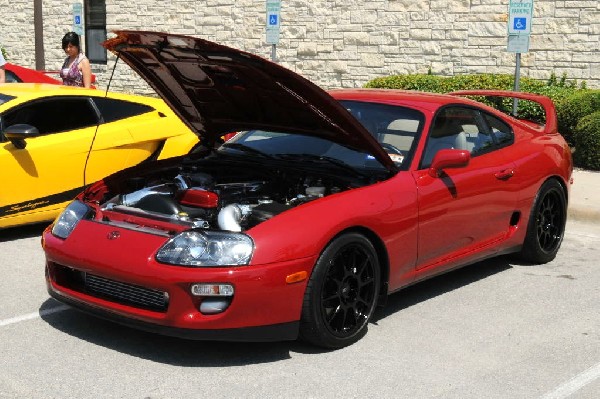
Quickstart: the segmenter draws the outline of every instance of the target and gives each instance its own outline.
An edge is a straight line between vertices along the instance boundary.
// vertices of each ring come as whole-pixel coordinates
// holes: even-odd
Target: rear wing
[[[450,95],[465,96],[481,96],[514,98],[532,101],[538,104],[544,109],[546,120],[545,124],[543,127],[543,134],[555,134],[558,132],[557,123],[557,116],[555,107],[553,102],[550,98],[546,96],[528,93],[502,90],[463,90],[450,93]]]

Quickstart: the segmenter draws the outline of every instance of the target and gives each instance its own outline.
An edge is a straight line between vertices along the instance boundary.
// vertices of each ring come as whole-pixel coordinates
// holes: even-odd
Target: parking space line
[[[66,305],[61,305],[56,307],[39,311],[40,312],[36,312],[2,320],[0,320],[0,327],[1,327],[37,318],[47,315],[60,312],[71,308]]]
[[[551,392],[550,392],[545,395],[540,399],[561,399],[566,398],[600,377],[600,362],[574,377]]]

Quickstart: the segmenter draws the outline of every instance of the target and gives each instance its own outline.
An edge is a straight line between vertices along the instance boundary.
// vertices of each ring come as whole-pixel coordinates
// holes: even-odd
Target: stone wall
[[[428,73],[445,76],[476,73],[513,73],[515,68],[515,54],[506,52],[508,0],[375,0],[369,1],[347,0],[283,0],[281,15],[281,41],[277,47],[277,61],[325,88],[346,87],[360,87],[373,78],[393,74]],[[209,0],[205,2],[174,0],[168,2],[144,0],[107,0],[107,30],[124,29],[158,30],[198,36],[270,58],[271,48],[265,41],[265,2],[254,0]],[[522,56],[521,75],[539,79],[548,79],[553,71],[559,79],[565,72],[569,79],[586,82],[589,88],[600,88],[600,0],[535,0],[530,51]],[[29,0],[0,0],[2,27],[0,31],[0,44],[5,47],[12,62],[31,67],[35,65],[33,29],[33,2]],[[45,60],[47,69],[59,69],[64,56],[59,44],[63,34],[71,29],[71,4],[54,0],[45,0],[43,4]],[[147,94],[150,89],[122,63],[118,63],[110,89]],[[92,65],[100,88],[105,88],[113,69],[115,57],[110,56],[107,65]]]

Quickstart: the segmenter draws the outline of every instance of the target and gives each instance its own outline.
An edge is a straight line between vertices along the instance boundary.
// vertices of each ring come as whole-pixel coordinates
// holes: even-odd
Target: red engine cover
[[[198,189],[191,188],[184,191],[180,194],[179,202],[183,205],[188,206],[194,207],[209,208],[216,208],[218,205],[218,195],[214,192]]]

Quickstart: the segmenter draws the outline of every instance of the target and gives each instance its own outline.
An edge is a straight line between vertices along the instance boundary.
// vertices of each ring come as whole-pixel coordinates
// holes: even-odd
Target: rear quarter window
[[[0,105],[1,105],[15,98],[16,97],[0,93]]]
[[[108,123],[154,111],[153,107],[143,104],[121,100],[106,98],[95,98],[93,99],[105,123]]]

